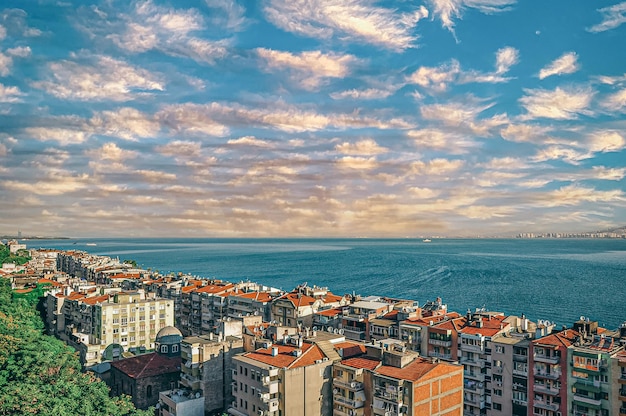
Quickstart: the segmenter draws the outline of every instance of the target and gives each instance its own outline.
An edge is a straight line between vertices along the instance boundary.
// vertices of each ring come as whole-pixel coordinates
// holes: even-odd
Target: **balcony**
[[[556,387],[550,386],[543,384],[535,384],[533,387],[535,392],[554,396],[559,394],[560,390]]]
[[[573,399],[575,403],[577,402],[583,405],[589,405],[596,406],[600,407],[602,403],[602,400],[587,396],[583,396],[576,393],[574,393],[573,398]]]
[[[365,330],[357,328],[351,327],[344,327],[344,334],[347,339],[355,340],[359,340],[360,341],[365,340]]]
[[[559,410],[559,405],[556,403],[547,403],[549,402],[535,400],[533,403],[534,407],[538,408],[555,412]]]
[[[452,354],[446,354],[440,353],[432,352],[428,354],[429,357],[438,358],[446,360],[452,360]]]
[[[356,381],[352,380],[352,381],[345,380],[341,378],[334,378],[333,381],[333,385],[338,387],[342,387],[353,391],[362,390],[364,389],[363,383]]]
[[[527,355],[519,354],[513,354],[513,360],[519,362],[526,362],[528,361],[528,357]]]
[[[480,373],[476,373],[464,372],[464,378],[473,380],[481,382],[484,382],[485,380],[485,374]]]
[[[560,361],[560,356],[549,356],[541,354],[534,354],[534,360],[535,362],[539,362],[551,364],[558,364]]]
[[[402,403],[402,392],[394,391],[386,388],[380,387],[375,387],[374,396],[376,398],[397,403]]]
[[[561,373],[552,373],[542,372],[535,370],[534,374],[535,378],[541,378],[553,380],[557,380],[561,377]]]
[[[333,397],[333,399],[334,403],[343,405],[353,409],[362,408],[364,405],[364,401],[360,400],[349,399],[345,397],[338,395],[337,395]]]
[[[467,352],[484,353],[482,345],[481,345],[461,344],[461,351]]]
[[[429,339],[428,342],[431,345],[445,347],[451,347],[452,345],[452,340],[445,340],[433,339]]]
[[[621,416],[625,416],[626,414],[626,407],[621,407],[619,410],[619,415]]]

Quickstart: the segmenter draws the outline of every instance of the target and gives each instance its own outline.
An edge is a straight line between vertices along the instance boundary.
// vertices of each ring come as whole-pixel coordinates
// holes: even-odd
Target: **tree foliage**
[[[27,250],[19,250],[17,253],[13,254],[10,253],[10,249],[7,245],[0,244],[0,267],[2,263],[14,263],[18,265],[22,265],[26,263],[31,260],[31,258]]]
[[[70,347],[55,338],[42,334],[43,324],[35,309],[35,304],[25,299],[14,299],[11,295],[10,283],[3,277],[0,281],[0,415],[26,415],[30,414],[64,416],[82,415],[89,416],[149,416],[153,412],[136,410],[128,396],[110,398],[108,386],[89,373],[83,373],[76,352]]]

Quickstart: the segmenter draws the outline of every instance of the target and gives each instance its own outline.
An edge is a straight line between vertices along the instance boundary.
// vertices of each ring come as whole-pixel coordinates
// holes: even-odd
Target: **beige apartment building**
[[[154,349],[155,336],[161,328],[174,325],[174,310],[172,300],[146,296],[143,291],[131,292],[118,292],[99,294],[92,293],[48,294],[46,305],[50,332],[65,341],[79,351],[81,363],[85,366],[90,366],[101,362],[121,358],[123,351],[140,352]]]

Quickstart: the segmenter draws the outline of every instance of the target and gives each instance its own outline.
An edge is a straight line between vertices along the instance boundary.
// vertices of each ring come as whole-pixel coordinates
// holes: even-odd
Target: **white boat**
[[[94,243],[87,243],[84,245],[89,246],[95,246],[98,244]]]
[[[432,241],[433,240],[431,240],[427,238],[428,239],[424,239],[423,241],[424,243],[428,243]]]

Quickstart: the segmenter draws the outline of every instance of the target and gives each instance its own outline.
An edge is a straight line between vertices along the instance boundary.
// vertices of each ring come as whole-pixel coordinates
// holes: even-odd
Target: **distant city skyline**
[[[626,32],[626,1],[577,1],[525,2],[513,0],[425,0],[421,2],[326,0],[244,2],[235,0],[165,1],[24,2],[8,0],[0,10],[0,227],[6,233],[78,237],[339,237],[499,236],[523,233],[578,233],[622,227],[626,222],[626,55],[622,50]]]

